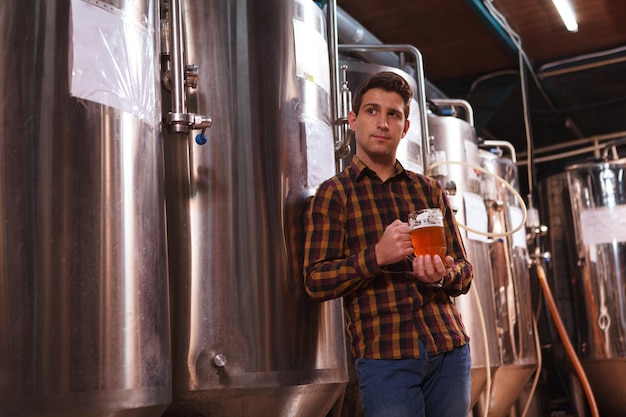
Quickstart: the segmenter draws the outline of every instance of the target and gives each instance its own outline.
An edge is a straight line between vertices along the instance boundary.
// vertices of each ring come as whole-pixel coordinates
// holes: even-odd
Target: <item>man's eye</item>
[[[373,108],[369,108],[368,110],[367,108],[367,112],[370,114],[373,114],[377,111]]]

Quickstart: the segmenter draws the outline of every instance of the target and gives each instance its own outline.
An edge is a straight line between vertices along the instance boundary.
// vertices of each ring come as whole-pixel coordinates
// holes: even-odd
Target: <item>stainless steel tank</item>
[[[526,241],[526,229],[524,223],[524,209],[519,192],[519,180],[513,147],[506,143],[495,143],[491,146],[488,142],[482,145],[490,150],[479,149],[480,166],[486,171],[481,174],[481,193],[487,207],[488,223],[488,232],[492,234],[489,240],[489,251],[492,271],[493,299],[495,308],[496,330],[501,357],[501,365],[494,374],[489,401],[482,401],[481,408],[488,407],[488,417],[507,416],[516,400],[529,380],[538,363],[531,296],[528,251]],[[509,184],[510,189],[495,179],[496,177]]]
[[[545,265],[546,277],[563,326],[560,330],[565,332],[576,351],[577,355],[580,359],[587,330],[584,296],[588,292],[584,290],[582,270],[578,264],[578,257],[567,174],[562,171],[544,178],[538,182],[539,200],[542,220],[547,227],[545,238],[541,236],[538,240],[541,245],[541,250],[550,254]],[[552,391],[546,388],[561,383],[565,388],[563,396],[575,407],[574,416],[582,416],[586,414],[585,406],[586,402],[578,376],[574,372],[571,359],[568,355],[558,327],[551,314],[540,314],[538,325],[542,339],[544,355],[548,354],[555,365],[552,369],[544,368],[543,377],[537,393],[544,395],[538,397],[540,401],[545,401],[546,393]],[[548,312],[549,306],[545,303],[541,308]],[[541,291],[540,287],[535,289]]]
[[[187,98],[188,111],[211,116],[212,126],[205,131],[207,144],[199,145],[193,140],[200,131],[164,134],[167,192],[168,244],[170,265],[173,363],[173,402],[165,416],[324,416],[343,392],[347,379],[341,299],[323,303],[310,302],[304,290],[302,264],[304,238],[302,224],[305,205],[318,184],[335,173],[334,145],[330,112],[330,73],[325,13],[311,0],[229,1],[186,0],[182,2],[186,64],[198,64],[198,85]]]
[[[160,416],[171,400],[171,385],[162,153],[159,122],[160,103],[158,91],[158,18],[156,1],[132,2],[87,2],[80,0],[28,0],[0,2],[0,235],[0,415],[15,417]]]
[[[577,347],[581,345],[576,322],[585,321],[584,304],[579,291],[574,291],[577,283],[582,279],[581,269],[578,264],[578,257],[567,175],[566,171],[551,175],[539,181],[538,185],[541,219],[547,224],[547,232],[542,250],[546,250],[550,255],[546,270],[547,279],[554,297],[566,332],[573,345]],[[569,361],[555,327],[551,324],[551,342],[560,345],[560,349],[551,349],[552,355],[558,355],[557,362],[562,365]]]
[[[595,396],[601,414],[609,416],[625,414],[626,406],[626,389],[623,383],[616,382],[626,380],[626,184],[626,158],[604,162],[575,164],[566,168],[578,257],[577,261],[581,268],[582,277],[577,288],[583,298],[586,320],[578,322],[578,329],[582,336],[579,348],[583,367]]]
[[[463,317],[464,323],[471,339],[472,374],[472,405],[476,404],[481,394],[489,385],[490,378],[501,365],[500,347],[496,331],[495,305],[493,299],[494,291],[488,241],[488,219],[486,207],[481,194],[480,173],[472,167],[480,167],[478,140],[473,124],[473,116],[471,106],[461,100],[434,100],[441,111],[429,113],[427,121],[432,144],[428,155],[429,163],[426,173],[438,179],[448,191],[451,205],[455,211],[469,260],[474,268],[474,279],[468,294],[458,297],[455,302]]]

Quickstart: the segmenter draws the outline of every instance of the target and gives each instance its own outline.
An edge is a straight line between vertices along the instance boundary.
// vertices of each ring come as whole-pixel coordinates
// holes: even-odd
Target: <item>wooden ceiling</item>
[[[348,15],[384,44],[405,44],[415,46],[422,54],[426,78],[449,97],[468,100],[474,110],[478,135],[487,139],[508,140],[522,156],[527,152],[539,158],[539,150],[557,144],[581,148],[580,139],[615,137],[626,131],[626,0],[570,0],[577,17],[579,31],[574,33],[566,30],[550,0],[416,0],[337,0],[339,11]],[[519,71],[520,65],[518,50],[502,24],[507,25],[518,35],[529,64],[525,69],[526,107],[523,103]],[[524,119],[525,106],[530,120],[530,129],[526,129]],[[496,10],[495,15],[487,10],[485,2]],[[561,162],[571,162],[571,158]]]
[[[409,44],[418,48],[424,57],[426,77],[435,83],[462,77],[475,76],[515,66],[517,58],[513,52],[476,11],[477,5],[481,1],[451,0],[338,0],[338,5],[384,43],[393,44]],[[578,18],[579,32],[571,33],[566,30],[550,0],[497,0],[492,3],[520,37],[523,49],[532,61],[538,64],[626,45],[626,0],[572,0]]]

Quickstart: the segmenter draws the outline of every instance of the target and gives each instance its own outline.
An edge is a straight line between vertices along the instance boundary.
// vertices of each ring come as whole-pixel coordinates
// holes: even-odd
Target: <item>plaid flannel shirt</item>
[[[304,267],[305,286],[311,298],[321,301],[342,297],[347,324],[347,334],[351,341],[353,356],[357,358],[392,359],[419,357],[418,337],[431,355],[446,352],[469,341],[459,313],[451,298],[466,293],[469,289],[473,274],[472,265],[468,262],[456,221],[445,192],[439,183],[431,178],[404,170],[400,163],[396,161],[395,174],[384,182],[355,155],[351,164],[341,173],[321,184],[310,203],[305,220],[306,240]],[[398,218],[406,222],[410,211],[430,207],[440,207],[444,215],[444,226],[449,254],[455,259],[455,269],[445,277],[443,288],[434,288],[418,281],[413,273],[410,261],[404,260],[392,265],[379,266],[376,261],[375,246],[382,235],[385,227]]]

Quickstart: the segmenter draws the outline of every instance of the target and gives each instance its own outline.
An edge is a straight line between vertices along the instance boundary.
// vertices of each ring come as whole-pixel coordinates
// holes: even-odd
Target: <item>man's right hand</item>
[[[395,263],[403,259],[407,256],[413,255],[413,250],[409,225],[398,219],[386,227],[380,240],[375,246],[377,265],[382,266]]]

